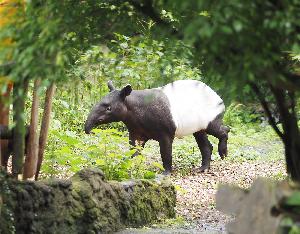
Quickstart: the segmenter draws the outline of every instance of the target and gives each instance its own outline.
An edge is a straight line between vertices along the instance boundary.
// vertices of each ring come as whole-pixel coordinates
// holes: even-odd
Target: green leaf
[[[294,192],[291,196],[286,199],[285,203],[286,205],[295,206],[300,206],[300,193],[299,191],[295,191],[297,192]]]
[[[164,171],[163,165],[157,162],[152,162],[152,165],[157,168],[163,171]]]
[[[96,165],[103,166],[107,163],[106,162],[104,159],[96,159],[95,161]]]
[[[233,26],[236,32],[240,32],[242,30],[243,26],[241,22],[239,21],[234,21]]]
[[[68,144],[73,145],[79,144],[81,142],[78,140],[74,137],[69,136],[65,135],[60,135],[60,139],[64,141]]]
[[[156,173],[152,171],[146,171],[144,174],[144,178],[147,179],[154,179],[156,175]]]

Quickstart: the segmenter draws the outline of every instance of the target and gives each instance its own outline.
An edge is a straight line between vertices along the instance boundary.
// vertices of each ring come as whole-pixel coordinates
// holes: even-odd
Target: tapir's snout
[[[84,130],[86,134],[90,134],[92,129],[93,129],[94,125],[94,121],[92,121],[92,118],[88,117],[86,121],[84,126]]]
[[[90,126],[89,127],[87,123],[85,123],[84,130],[86,134],[90,134],[90,133],[92,129]]]

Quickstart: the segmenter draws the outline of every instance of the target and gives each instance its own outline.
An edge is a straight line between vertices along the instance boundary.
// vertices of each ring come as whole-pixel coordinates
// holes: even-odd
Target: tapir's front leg
[[[163,166],[165,170],[163,174],[165,174],[166,175],[171,173],[172,169],[172,149],[173,137],[167,136],[163,136],[159,141],[161,157],[162,157]]]

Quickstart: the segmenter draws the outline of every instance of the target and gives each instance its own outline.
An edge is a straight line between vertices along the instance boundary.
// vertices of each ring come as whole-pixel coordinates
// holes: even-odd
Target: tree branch
[[[290,102],[292,113],[295,117],[296,115],[296,105],[295,92],[289,91],[288,90],[288,95],[290,99],[291,104]]]
[[[298,130],[297,120],[295,115],[294,114],[289,112],[288,109],[285,96],[285,90],[270,85],[270,88],[276,100],[278,108],[279,108],[279,112],[281,116],[283,121],[282,124],[284,132],[288,134],[292,131],[294,130]],[[297,129],[292,129],[295,128]]]
[[[183,39],[183,35],[170,23],[166,21],[160,17],[159,13],[156,12],[153,6],[153,4],[152,0],[146,0],[143,2],[133,0],[129,0],[129,3],[138,11],[144,15],[149,17],[150,18],[161,27],[165,28],[170,31],[171,31],[171,35],[175,36],[178,38],[177,39],[181,40]]]
[[[264,97],[259,88],[255,83],[251,82],[250,81],[250,86],[258,98],[268,118],[268,121],[269,123],[275,131],[279,137],[283,140],[284,140],[284,133],[280,131],[276,124],[276,122],[271,112],[268,104]]]

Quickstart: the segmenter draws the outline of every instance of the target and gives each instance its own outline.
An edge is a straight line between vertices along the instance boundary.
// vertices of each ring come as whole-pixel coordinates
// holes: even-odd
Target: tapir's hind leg
[[[211,135],[219,139],[218,150],[219,154],[222,159],[226,156],[227,156],[227,147],[228,133],[230,130],[229,128],[223,125],[223,123],[222,119],[223,115],[219,115],[211,122],[209,124],[206,130],[207,134]]]
[[[193,134],[200,150],[202,157],[202,164],[199,170],[201,171],[199,172],[204,172],[205,170],[209,170],[210,166],[211,156],[213,147],[212,146],[208,139],[207,135],[204,131],[200,131]]]

